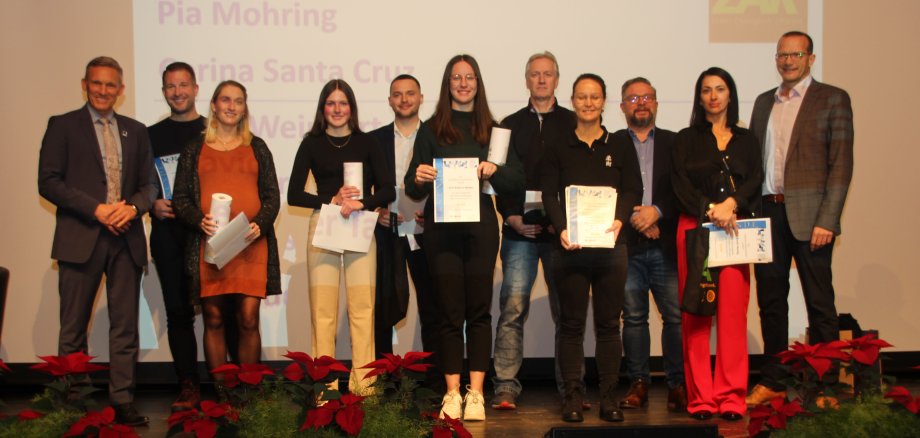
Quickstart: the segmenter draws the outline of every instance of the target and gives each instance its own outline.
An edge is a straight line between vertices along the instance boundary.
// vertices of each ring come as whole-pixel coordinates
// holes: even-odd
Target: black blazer
[[[679,213],[671,182],[672,165],[672,148],[676,134],[674,132],[656,127],[654,133],[654,148],[652,186],[652,203],[661,210],[662,216],[657,223],[660,231],[659,245],[666,256],[673,259],[676,257],[676,230]],[[639,243],[649,241],[628,223],[624,223],[624,233],[630,254],[645,247]],[[611,134],[611,141],[624,147],[635,148],[632,138],[626,128]]]
[[[51,256],[59,262],[85,263],[91,255],[100,233],[109,233],[96,219],[94,213],[98,205],[106,202],[106,177],[102,155],[89,109],[85,104],[81,109],[50,118],[42,143],[39,160],[38,187],[40,195],[56,206],[56,223]],[[132,119],[115,113],[122,150],[121,194],[126,202],[135,206],[138,214],[124,234],[132,259],[137,266],[145,266],[147,262],[147,246],[141,217],[150,210],[158,190],[153,168],[152,152],[146,126]]]

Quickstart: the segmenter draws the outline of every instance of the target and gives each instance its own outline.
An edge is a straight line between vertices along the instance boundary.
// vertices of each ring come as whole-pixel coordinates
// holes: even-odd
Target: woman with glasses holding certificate
[[[490,308],[492,304],[493,276],[499,242],[497,218],[492,198],[481,190],[481,182],[488,181],[498,194],[507,195],[524,191],[524,178],[520,161],[513,150],[509,150],[505,166],[487,161],[492,127],[497,126],[488,107],[484,82],[477,62],[470,55],[457,55],[448,62],[443,74],[439,98],[434,114],[419,130],[412,159],[405,178],[406,193],[417,200],[431,193],[425,207],[425,247],[434,285],[439,312],[443,325],[438,342],[439,367],[444,374],[447,392],[443,398],[441,415],[468,420],[485,420],[483,382],[490,363],[492,332]],[[463,202],[441,196],[432,187],[459,186],[473,185],[472,198]],[[460,381],[464,355],[464,323],[466,323],[466,347],[470,373],[465,411],[460,393]],[[442,217],[479,217],[476,221],[439,222]],[[455,177],[452,166],[468,168],[464,178]],[[439,219],[435,218],[435,203],[439,204]],[[456,214],[461,209],[473,209],[463,214]],[[453,180],[447,182],[449,169]],[[440,176],[435,166],[442,166]]]
[[[624,421],[615,393],[622,352],[619,323],[624,300],[624,290],[627,272],[627,250],[620,231],[641,199],[642,183],[635,149],[613,143],[601,121],[606,99],[606,87],[602,78],[593,74],[581,74],[573,84],[572,103],[577,121],[576,127],[566,142],[549,146],[544,157],[541,179],[543,204],[564,249],[558,278],[561,322],[558,358],[565,386],[562,419],[569,422],[583,422],[582,407],[584,390],[581,381],[581,371],[584,361],[583,345],[590,289],[592,295],[596,336],[595,353],[600,383],[600,418],[606,421]]]
[[[672,182],[681,212],[677,232],[679,295],[683,301],[686,281],[699,281],[701,272],[687,272],[687,231],[697,228],[701,216],[730,234],[737,234],[737,216],[750,216],[759,206],[763,173],[760,151],[752,132],[738,126],[739,112],[738,92],[730,74],[721,68],[712,67],[701,73],[695,85],[694,104],[689,127],[680,131],[674,140]],[[727,420],[739,421],[746,411],[745,399],[748,373],[747,334],[747,310],[750,290],[749,265],[723,266],[718,269],[716,302],[717,334],[715,378],[710,365],[710,346],[711,316],[694,315],[685,311],[682,315],[683,348],[689,412],[696,419],[705,420],[717,413]]]
[[[314,123],[298,148],[291,173],[287,197],[289,205],[314,209],[309,224],[307,261],[309,273],[309,289],[312,330],[312,353],[314,357],[335,355],[337,323],[341,268],[344,263],[346,299],[352,350],[352,369],[349,381],[349,391],[362,395],[373,381],[363,379],[369,370],[359,368],[374,360],[374,313],[376,270],[376,255],[375,242],[371,240],[368,252],[334,251],[318,247],[313,244],[324,204],[335,205],[342,217],[350,217],[353,212],[384,207],[395,198],[395,182],[392,173],[387,171],[383,149],[372,136],[364,133],[359,128],[358,109],[352,88],[343,80],[337,79],[328,82],[322,89],[318,100]],[[356,169],[362,183],[346,182],[345,166]],[[316,183],[316,194],[306,192],[305,185],[311,172]],[[373,240],[373,227],[369,232]]]
[[[261,353],[259,313],[261,301],[267,296],[281,293],[279,258],[274,223],[280,207],[280,194],[272,156],[264,141],[250,133],[246,88],[241,84],[232,80],[222,82],[217,86],[211,99],[210,114],[201,140],[190,143],[182,153],[177,169],[173,205],[177,217],[198,232],[190,234],[186,250],[186,269],[190,274],[192,296],[201,298],[204,324],[204,350],[209,370],[227,363],[227,348],[224,331],[224,320],[236,318],[238,325],[239,336],[238,359],[243,364],[259,363]],[[218,231],[217,219],[210,214],[215,193],[218,201],[231,195],[229,219],[243,212],[250,222],[245,239],[249,246],[220,268],[209,262],[206,255],[207,239]],[[228,308],[237,310],[235,315],[223,314]],[[222,382],[222,376],[215,376],[218,387]]]

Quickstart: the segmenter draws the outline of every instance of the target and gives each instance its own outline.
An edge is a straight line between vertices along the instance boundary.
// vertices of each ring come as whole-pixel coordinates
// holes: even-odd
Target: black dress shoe
[[[702,421],[711,419],[713,415],[711,411],[705,410],[701,410],[690,414],[692,418]]]
[[[566,422],[583,422],[584,418],[582,412],[579,410],[572,410],[570,411],[566,411],[562,413],[562,420]]]
[[[601,409],[599,415],[602,420],[609,422],[620,422],[624,421],[624,414],[622,410],[617,407],[614,407],[610,409]]]
[[[738,421],[742,419],[743,419],[743,415],[739,413],[730,411],[726,411],[726,412],[721,413],[721,418],[728,421]]]
[[[139,414],[132,402],[127,404],[114,405],[112,406],[115,412],[115,422],[121,424],[134,427],[146,425],[149,421],[149,417]]]
[[[584,418],[582,412],[583,406],[583,396],[575,385],[567,385],[562,407],[562,420],[566,422],[583,422]]]

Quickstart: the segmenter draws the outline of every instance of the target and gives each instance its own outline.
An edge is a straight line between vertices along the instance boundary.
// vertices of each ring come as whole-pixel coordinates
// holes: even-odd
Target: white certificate
[[[327,204],[323,204],[320,212],[320,216],[312,242],[313,246],[340,253],[344,251],[363,252],[368,252],[370,243],[374,236],[374,230],[379,213],[363,210],[353,212],[346,218],[341,215],[341,206]]]
[[[499,166],[506,164],[508,152],[510,145],[510,140],[511,130],[505,128],[493,127],[491,131],[490,142],[487,159],[486,160]],[[482,185],[482,193],[490,195],[497,195],[494,189],[488,181],[484,181]]]
[[[154,159],[155,166],[159,179],[164,199],[171,200],[174,185],[177,166],[180,154],[173,154],[160,157]]]
[[[737,220],[739,231],[738,236],[733,237],[720,228],[711,223],[702,224],[710,230],[708,266],[714,267],[739,264],[756,263],[771,263],[773,258],[772,245],[771,223],[769,218]]]
[[[343,165],[343,181],[344,185],[356,187],[359,191],[359,193],[356,197],[352,197],[352,199],[360,200],[363,199],[363,162],[345,162]]]
[[[403,217],[403,222],[397,226],[397,231],[399,236],[405,236],[423,233],[423,227],[415,221],[415,211],[424,211],[424,207],[427,197],[417,201],[407,195],[404,187],[396,187],[396,200],[391,203],[389,209],[391,213],[397,213]]]
[[[457,222],[476,222],[480,221],[479,200],[479,193],[480,187],[476,172],[479,162],[478,158],[435,158],[433,163],[437,172],[433,192],[435,223]]]
[[[613,225],[615,217],[617,194],[616,190],[610,187],[580,186],[573,185],[565,187],[566,200],[565,204],[566,210],[568,237],[570,243],[579,245],[583,247],[606,248],[613,248],[615,244],[615,233],[606,231]]]
[[[245,236],[250,230],[248,218],[241,212],[228,223],[220,227],[216,234],[210,237],[207,242],[206,252],[210,252],[213,261],[207,261],[216,265],[218,269],[221,269],[248,246],[250,242],[245,241]]]

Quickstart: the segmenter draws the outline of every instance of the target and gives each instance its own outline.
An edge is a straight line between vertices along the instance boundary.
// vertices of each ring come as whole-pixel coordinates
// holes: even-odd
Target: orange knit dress
[[[211,207],[211,198],[213,193],[225,193],[232,197],[230,220],[242,211],[251,220],[261,208],[258,186],[258,166],[251,145],[242,145],[230,151],[218,151],[204,144],[201,150],[198,166],[202,212],[209,212]],[[268,250],[267,239],[262,235],[220,270],[215,265],[205,262],[204,252],[207,240],[202,240],[200,261],[201,298],[235,293],[263,298],[266,296]]]

